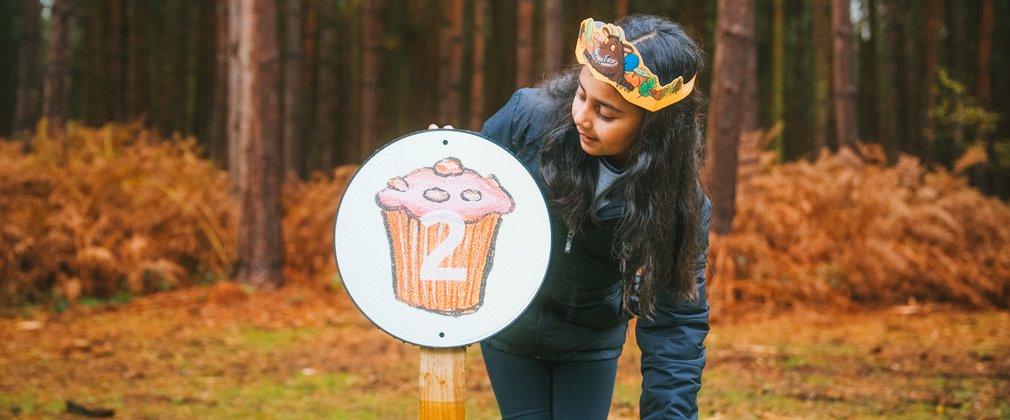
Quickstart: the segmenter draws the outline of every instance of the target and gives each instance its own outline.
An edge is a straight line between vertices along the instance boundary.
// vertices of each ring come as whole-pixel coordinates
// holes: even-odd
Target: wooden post
[[[420,347],[420,372],[419,419],[423,420],[464,419],[465,411],[465,391],[466,387],[465,372],[465,347],[440,349]]]

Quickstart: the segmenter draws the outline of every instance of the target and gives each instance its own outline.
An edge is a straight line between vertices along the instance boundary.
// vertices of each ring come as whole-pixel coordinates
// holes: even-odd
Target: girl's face
[[[639,129],[645,110],[625,100],[614,87],[595,78],[584,64],[579,77],[579,85],[572,105],[572,117],[579,134],[581,147],[589,155],[606,157],[611,164],[620,167],[626,165],[631,147],[637,139]]]

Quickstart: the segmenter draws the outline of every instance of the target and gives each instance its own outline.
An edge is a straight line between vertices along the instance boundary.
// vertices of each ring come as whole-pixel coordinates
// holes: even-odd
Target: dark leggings
[[[609,413],[616,375],[618,358],[584,362],[552,362],[523,357],[499,350],[485,343],[481,343],[481,350],[495,396],[503,419],[606,419]]]

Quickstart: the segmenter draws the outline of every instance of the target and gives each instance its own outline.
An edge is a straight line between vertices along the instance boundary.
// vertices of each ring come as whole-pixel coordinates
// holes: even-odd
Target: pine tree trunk
[[[850,0],[833,0],[832,5],[833,51],[833,84],[836,137],[839,147],[848,147],[858,153],[858,124],[856,110],[857,93],[853,67],[853,34],[850,16]]]
[[[772,61],[771,68],[772,76],[771,97],[771,120],[773,124],[784,121],[785,115],[785,87],[784,83],[785,69],[785,7],[784,0],[774,0],[773,9]],[[779,134],[772,139],[772,148],[780,159],[784,158],[783,136]]]
[[[313,170],[310,157],[314,154],[315,137],[312,130],[315,126],[316,102],[317,93],[316,89],[318,38],[318,20],[319,0],[306,0],[303,39],[301,87],[300,89],[303,94],[302,103],[302,115],[300,133],[301,138],[300,142],[301,146],[299,153],[301,160],[300,165],[303,169],[303,176]]]
[[[20,35],[18,49],[18,78],[15,111],[14,130],[33,130],[39,116],[41,101],[41,81],[39,53],[41,49],[40,23],[41,19],[41,3],[37,0],[21,0],[21,16]]]
[[[992,107],[992,84],[991,80],[992,46],[992,38],[994,29],[995,15],[995,0],[982,0],[982,5],[978,30],[976,62],[976,81],[975,92],[981,104],[986,107]]]
[[[987,109],[992,109],[993,104],[991,76],[992,72],[992,39],[994,28],[995,7],[994,0],[982,0],[979,22],[975,55],[976,61],[976,75],[975,92],[980,104]],[[989,164],[985,165],[977,165],[975,171],[975,183],[984,191],[988,193],[999,193],[999,185],[1006,182],[1006,177],[1000,177],[999,172],[1007,170],[996,165]],[[976,134],[977,139],[983,144],[989,156],[996,156],[992,134],[980,132]],[[1004,113],[1003,118],[1008,118]]]
[[[81,28],[80,35],[81,48],[88,53],[80,56],[81,75],[80,79],[81,91],[80,111],[83,122],[91,126],[97,126],[108,120],[108,108],[109,98],[107,94],[108,64],[106,57],[108,47],[106,25],[106,2],[93,2],[83,1],[78,4]]]
[[[65,135],[65,127],[68,114],[70,82],[71,35],[73,30],[74,0],[54,0],[51,15],[49,27],[49,43],[47,47],[47,66],[43,98],[43,116],[47,119],[49,133],[58,143],[61,150],[61,160],[65,160],[67,155],[67,147]]]
[[[967,47],[974,38],[969,38],[966,32],[967,12],[960,2],[949,0],[943,0],[944,14],[944,25],[947,29],[948,35],[943,43],[943,47],[946,52],[942,57],[940,66],[946,68],[953,79],[961,82],[968,86],[971,80],[969,75],[968,66],[973,63],[975,50]],[[952,121],[950,127],[953,144],[965,144],[965,128],[963,123],[959,121]],[[984,165],[975,165],[973,171],[981,175],[985,171]],[[978,177],[973,179],[973,185],[980,185],[974,182]]]
[[[336,87],[338,58],[337,57],[337,27],[335,3],[328,0],[321,0],[318,5],[317,16],[318,44],[317,57],[316,106],[315,124],[313,132],[314,142],[312,167],[328,173],[334,165],[334,142],[339,142],[340,152],[337,160],[343,163],[352,161],[357,154],[357,143],[349,136],[337,136],[337,123],[336,104],[338,99]],[[358,60],[346,60],[353,65]]]
[[[811,63],[812,51],[812,41],[810,19],[812,5],[808,2],[789,2],[786,23],[786,45],[785,50],[790,52],[785,56],[784,99],[785,112],[783,134],[783,160],[791,160],[810,155],[812,149],[811,134],[813,106],[809,102],[812,95],[812,68]]]
[[[372,153],[379,145],[380,127],[380,100],[384,97],[381,83],[383,71],[382,64],[382,40],[384,36],[383,18],[384,0],[370,0],[365,2],[365,14],[363,30],[363,39],[364,51],[362,70],[361,99],[361,135],[358,152],[355,160],[360,162]]]
[[[562,0],[546,0],[544,3],[544,22],[543,29],[544,33],[543,48],[543,54],[544,72],[548,74],[552,74],[561,69],[565,62],[566,57],[570,57],[565,52],[564,46],[567,40],[562,31],[568,27],[564,23],[562,12]]]
[[[109,120],[120,121],[126,118],[126,70],[127,66],[126,59],[126,32],[127,24],[125,20],[126,6],[123,0],[108,0],[108,25],[106,38],[107,48],[107,74],[108,80],[105,93],[108,97],[109,104],[106,118]]]
[[[928,162],[928,155],[925,151],[922,133],[922,116],[924,111],[922,101],[924,92],[919,90],[922,88],[920,81],[924,74],[918,54],[922,53],[916,45],[920,37],[916,36],[917,17],[916,9],[912,4],[919,5],[911,0],[899,0],[899,18],[901,22],[903,36],[899,39],[902,45],[897,59],[901,62],[902,70],[898,75],[903,86],[904,97],[898,100],[903,101],[905,120],[899,122],[903,131],[904,151],[922,158]]]
[[[201,25],[203,5],[193,2],[187,2],[181,6],[180,15],[186,19],[186,27],[191,29],[182,32],[182,38],[185,42],[184,47],[180,52],[180,59],[184,65],[182,81],[184,87],[182,99],[180,103],[181,109],[181,118],[178,130],[187,135],[192,135],[198,132],[198,110],[201,93],[199,89],[200,65],[201,54],[197,54],[203,41],[201,30]]]
[[[533,56],[532,45],[534,10],[534,4],[532,0],[519,0],[517,13],[516,48],[516,68],[515,75],[517,88],[527,87],[531,84],[532,78],[532,58]]]
[[[283,107],[284,113],[282,143],[283,167],[282,173],[291,174],[297,176],[302,173],[300,152],[300,133],[302,109],[301,77],[302,73],[302,28],[303,6],[304,0],[288,0],[283,3],[285,7],[284,12],[285,29],[284,38],[284,56]]]
[[[932,160],[947,163],[951,161],[949,142],[945,140],[942,145],[937,137],[935,122],[931,112],[936,105],[937,93],[937,88],[936,84],[939,60],[941,21],[941,0],[927,0],[925,6],[925,20],[923,38],[923,61],[921,71],[921,82],[920,91],[923,96],[923,107],[920,112],[923,123],[922,131],[926,146],[931,150]]]
[[[877,47],[882,34],[879,30],[879,21],[877,13],[877,0],[867,0],[863,4],[867,27],[870,34],[868,39],[860,41],[858,56],[860,57],[858,67],[859,76],[858,113],[860,139],[864,139],[869,142],[880,142],[880,133],[878,127],[878,115],[877,98],[879,87],[879,72],[880,52]]]
[[[241,66],[233,70],[243,73],[241,87],[243,100],[240,104],[239,135],[241,149],[239,157],[247,166],[246,180],[239,194],[240,206],[238,229],[238,281],[269,291],[283,285],[284,250],[280,221],[280,169],[278,129],[279,112],[278,93],[279,61],[276,24],[277,15],[275,0],[254,0],[243,5],[239,22],[239,53]]]
[[[334,23],[333,30],[340,26],[346,28],[342,34],[348,42],[340,43],[346,48],[340,48],[336,59],[340,69],[334,75],[334,84],[338,81],[349,88],[336,90],[339,103],[351,105],[340,107],[338,111],[341,123],[337,130],[340,140],[336,145],[336,164],[354,164],[362,162],[359,158],[362,134],[365,130],[362,123],[364,112],[362,108],[363,95],[367,93],[362,87],[364,76],[363,60],[365,47],[363,41],[365,22],[365,6],[363,1],[351,1],[343,3],[339,17]],[[334,33],[332,52],[336,55],[338,34]],[[320,60],[323,60],[324,41],[321,34],[320,49]],[[437,68],[437,56],[432,59],[432,66],[425,69]],[[429,34],[437,30],[437,19],[432,18],[433,29]],[[424,80],[429,83],[436,79],[432,78]],[[320,84],[325,75],[320,74]],[[324,70],[320,65],[320,73]],[[431,118],[435,117],[434,111]]]
[[[148,44],[148,33],[149,29],[147,5],[142,1],[129,1],[128,6],[128,26],[129,35],[128,44],[126,103],[127,118],[134,118],[141,115],[145,115],[145,123],[151,120],[149,113],[151,111],[149,102],[150,84],[150,69],[149,64],[151,53]],[[225,0],[219,3],[228,4]],[[226,123],[223,118],[221,124]]]
[[[212,108],[212,138],[211,155],[217,166],[221,168],[228,167],[228,144],[227,140],[229,108],[237,105],[228,103],[229,93],[229,1],[222,1],[215,2],[215,63]]]
[[[904,86],[901,82],[904,66],[902,60],[902,45],[901,8],[896,0],[883,0],[884,8],[884,49],[882,62],[881,81],[882,88],[878,93],[881,112],[880,124],[881,130],[881,142],[891,161],[896,160],[899,154],[905,151],[903,147],[905,137],[901,122],[905,121],[906,117],[907,105],[903,101],[905,97]]]
[[[439,124],[459,125],[460,99],[462,62],[462,31],[463,9],[462,0],[444,0],[439,3],[442,9],[440,14],[439,49],[440,73],[438,79],[438,95],[441,99],[439,106]]]
[[[153,40],[167,40],[170,45],[176,44],[175,29],[178,24],[175,19],[172,3],[163,3],[159,4],[149,3],[148,6],[160,9],[155,15],[157,19],[157,27],[151,30],[152,43],[154,47],[151,74],[154,81],[151,99],[151,123],[164,132],[172,132],[174,127],[173,108],[173,98],[175,90],[180,90],[174,76],[177,72],[174,65],[176,60],[171,47]]]
[[[623,17],[628,16],[630,8],[630,0],[616,0],[615,5],[615,21]]]
[[[486,94],[485,89],[485,48],[486,44],[485,21],[487,10],[487,0],[475,0],[473,4],[473,32],[474,36],[471,60],[472,71],[470,81],[471,81],[469,115],[469,130],[480,131],[485,117],[484,108]]]
[[[242,105],[246,99],[242,88],[244,74],[242,70],[245,66],[239,53],[241,26],[244,10],[248,6],[245,0],[229,0],[228,13],[229,19],[227,27],[228,74],[227,101],[229,105],[227,111],[227,137],[230,187],[230,191],[236,196],[245,188],[243,184],[247,178],[246,173],[246,163],[240,156],[241,151],[240,132]]]
[[[815,0],[811,2],[812,11],[813,61],[813,82],[812,131],[813,151],[818,152],[823,148],[829,146],[832,132],[831,120],[833,119],[831,102],[832,70],[832,39],[831,0]]]
[[[745,124],[754,124],[756,109],[744,109],[754,103],[750,98],[754,91],[757,76],[754,66],[756,61],[755,20],[755,4],[753,0],[718,0],[718,6],[715,40],[715,53],[708,125],[706,136],[707,149],[704,178],[713,201],[712,222],[713,230],[720,234],[730,233],[735,210],[738,147],[740,136],[754,128]]]

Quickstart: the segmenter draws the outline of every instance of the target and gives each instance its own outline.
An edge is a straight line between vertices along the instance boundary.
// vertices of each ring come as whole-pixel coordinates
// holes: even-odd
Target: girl
[[[535,88],[520,89],[483,127],[482,133],[513,151],[534,175],[550,200],[554,243],[550,271],[535,301],[515,323],[480,345],[503,419],[605,419],[610,407],[619,356],[624,343],[629,319],[638,315],[635,335],[642,354],[641,418],[696,418],[696,397],[705,360],[704,340],[708,331],[708,308],[704,290],[710,206],[698,183],[703,96],[693,90],[694,78],[703,68],[703,52],[680,25],[656,16],[631,16],[611,25],[589,19],[583,22],[575,50],[579,63]]]

